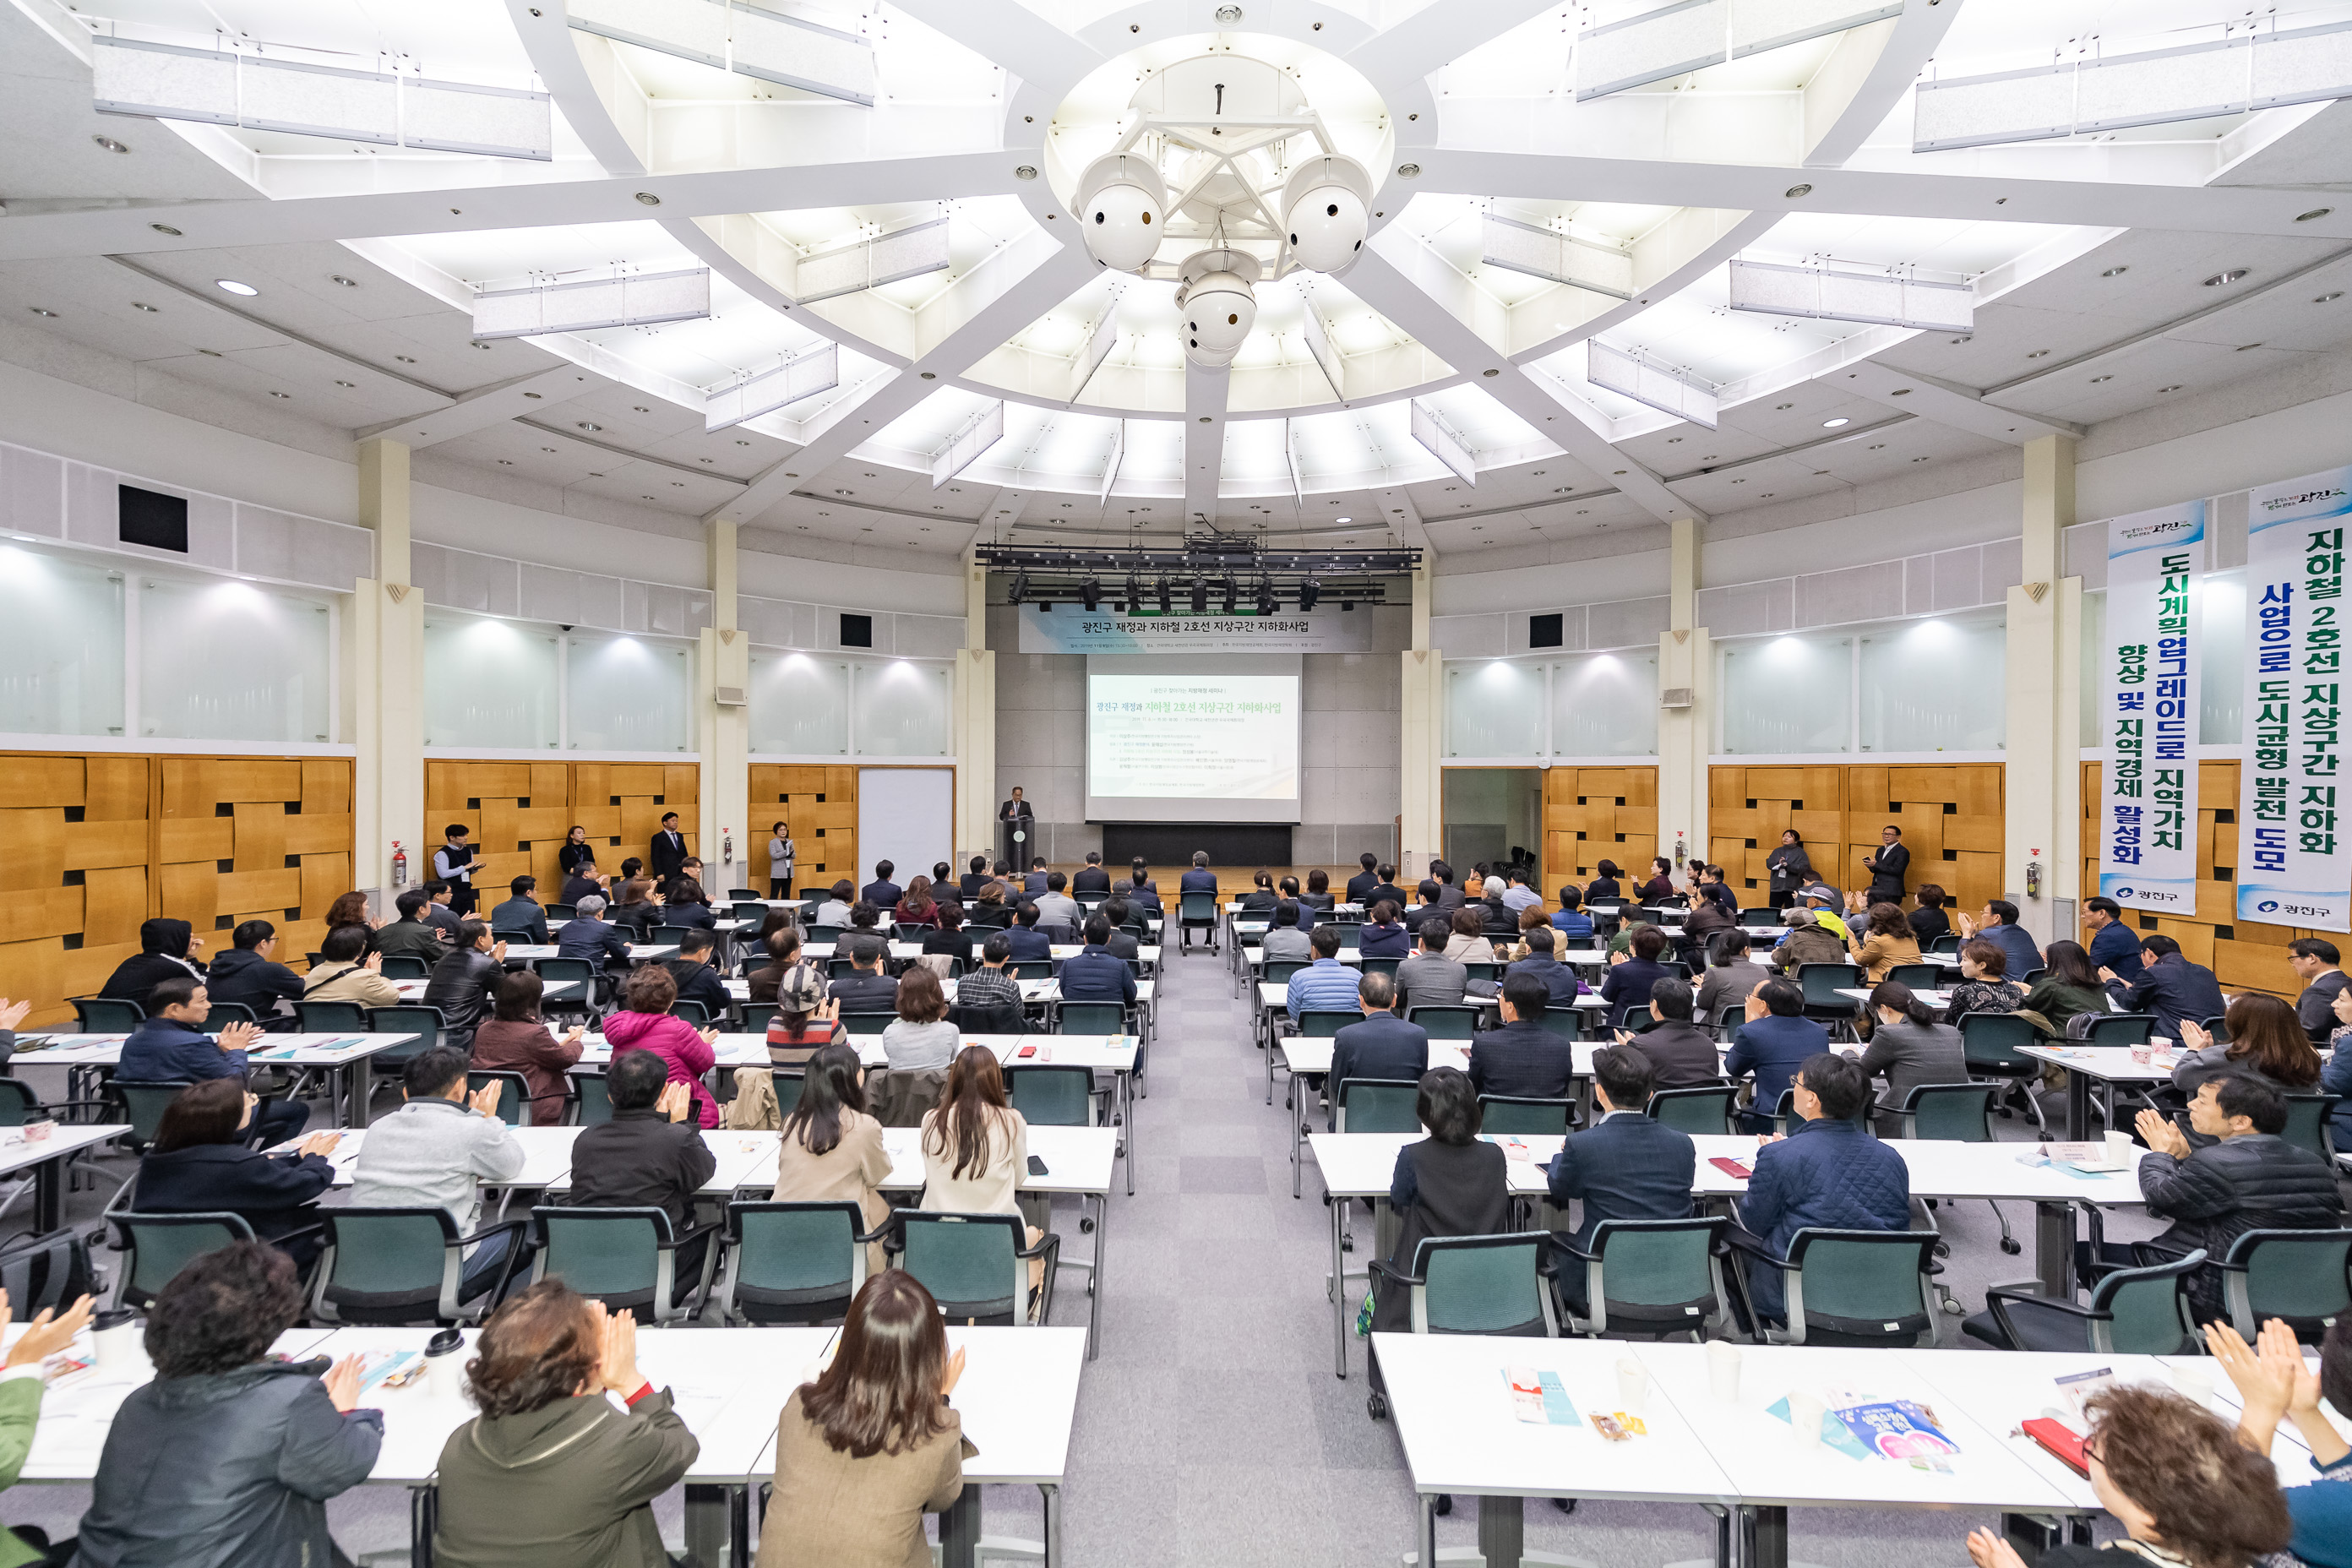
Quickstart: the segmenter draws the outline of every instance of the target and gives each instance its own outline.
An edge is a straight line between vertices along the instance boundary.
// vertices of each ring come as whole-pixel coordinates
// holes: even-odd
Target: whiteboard
[[[917,874],[929,875],[934,863],[952,860],[953,769],[946,767],[863,767],[858,770],[858,848],[862,863],[850,876],[859,887],[872,879],[877,862],[890,859],[897,869],[892,879],[903,887]]]

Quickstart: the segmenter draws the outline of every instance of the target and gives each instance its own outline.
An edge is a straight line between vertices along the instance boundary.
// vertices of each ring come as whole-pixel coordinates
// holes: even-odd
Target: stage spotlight
[[[1237,598],[1237,584],[1235,578],[1228,574],[1223,580],[1223,613],[1229,616],[1235,613]]]
[[[1090,613],[1097,610],[1100,598],[1100,588],[1098,580],[1090,573],[1082,582],[1080,596],[1085,608]]]
[[[1025,570],[1017,573],[1009,593],[1009,603],[1016,606],[1022,604],[1026,596],[1028,588],[1028,581]]]
[[[1311,575],[1301,584],[1298,592],[1298,601],[1300,611],[1312,611],[1319,599],[1320,584]]]
[[[1256,598],[1258,612],[1261,616],[1272,616],[1276,608],[1276,600],[1270,580],[1261,579],[1256,588]]]
[[[1209,589],[1205,576],[1196,575],[1192,580],[1191,591],[1191,606],[1193,614],[1206,613],[1209,601]]]
[[[1155,585],[1159,612],[1163,615],[1169,614],[1171,607],[1171,586],[1169,578],[1163,574],[1157,578]]]

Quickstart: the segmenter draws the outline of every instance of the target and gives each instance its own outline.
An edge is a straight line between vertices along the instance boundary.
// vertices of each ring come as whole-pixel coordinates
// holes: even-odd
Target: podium
[[[1016,881],[1026,869],[1029,860],[1037,854],[1037,837],[1034,816],[1024,816],[998,823],[998,857],[1011,868]]]

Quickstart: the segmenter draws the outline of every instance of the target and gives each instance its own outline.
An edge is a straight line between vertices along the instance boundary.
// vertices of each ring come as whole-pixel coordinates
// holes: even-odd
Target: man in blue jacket
[[[1824,1026],[1804,1017],[1802,989],[1791,981],[1775,978],[1756,988],[1746,1003],[1746,1021],[1735,1030],[1724,1064],[1726,1073],[1735,1079],[1753,1071],[1755,1086],[1753,1108],[1741,1113],[1746,1131],[1768,1133],[1780,1097],[1803,1062],[1828,1048]]]
[[[1034,903],[1024,900],[1018,906],[1015,915],[1016,924],[1007,931],[1012,948],[1011,959],[1013,963],[1047,961],[1051,956],[1051,941],[1039,928],[1040,910]]]
[[[1832,1051],[1807,1058],[1793,1081],[1796,1111],[1806,1120],[1785,1137],[1769,1138],[1758,1150],[1747,1194],[1739,1203],[1743,1229],[1732,1233],[1736,1247],[1776,1259],[1785,1258],[1790,1239],[1805,1226],[1900,1232],[1909,1227],[1907,1166],[1899,1154],[1853,1121],[1868,1101],[1871,1084],[1856,1062]],[[1747,1268],[1749,1296],[1757,1314],[1778,1321],[1786,1316],[1785,1293],[1780,1270],[1759,1259]]]
[[[1573,1074],[1573,1047],[1569,1040],[1544,1028],[1542,1022],[1548,1005],[1548,990],[1541,979],[1523,973],[1505,977],[1498,1006],[1503,1022],[1500,1027],[1475,1032],[1469,1056],[1468,1077],[1478,1094],[1524,1098],[1564,1098],[1570,1093]]]
[[[1585,990],[1573,966],[1559,962],[1554,957],[1555,934],[1549,927],[1534,927],[1522,933],[1530,955],[1506,967],[1505,975],[1520,973],[1531,973],[1543,980],[1548,989],[1550,1007],[1572,1007]]]
[[[1131,967],[1108,949],[1112,928],[1107,917],[1098,911],[1088,917],[1084,930],[1085,944],[1079,952],[1064,961],[1058,975],[1062,998],[1066,1002],[1113,1002],[1130,1006],[1135,1004],[1139,991]]]
[[[600,973],[623,973],[630,967],[629,933],[618,925],[603,920],[607,901],[601,896],[593,895],[581,899],[574,907],[574,915],[556,935],[557,956],[569,959],[584,959],[599,965]]]
[[[2105,968],[2126,981],[2139,979],[2142,964],[2138,937],[2125,924],[2121,906],[2112,899],[2098,895],[2084,901],[2084,923],[2091,933],[2086,951],[2093,969]],[[2021,972],[2013,972],[2011,977],[2021,979]]]
[[[1339,1086],[1351,1079],[1417,1082],[1428,1070],[1429,1040],[1425,1028],[1397,1017],[1391,1010],[1397,992],[1391,976],[1372,972],[1362,975],[1356,985],[1363,1022],[1340,1027],[1334,1037],[1332,1069],[1329,1077],[1331,1106],[1326,1126],[1335,1131]]]
[[[2030,934],[2018,924],[2019,914],[2016,905],[2005,900],[1988,900],[1979,918],[1973,920],[1962,913],[1958,919],[1963,939],[1973,937],[1990,942],[2003,950],[2007,959],[2006,976],[2022,982],[2024,974],[2042,966],[2042,953]]]
[[[279,1002],[299,1000],[303,994],[303,978],[273,958],[278,943],[275,924],[266,920],[249,920],[236,926],[231,950],[215,958],[205,975],[206,994],[212,1004],[233,1003],[247,1006],[266,1029],[274,1026],[289,1030],[295,1026],[291,1012],[280,1014]]]
[[[2152,1032],[2179,1040],[2182,1020],[2200,1022],[2221,1016],[2227,1006],[2212,970],[2187,960],[2175,938],[2160,933],[2147,933],[2140,940],[2145,962],[2137,980],[2126,980],[2111,970],[2102,969],[2098,974],[2111,998],[2126,1012],[2153,1014],[2158,1021]]]
[[[1218,889],[1218,879],[1216,874],[1207,868],[1209,858],[1205,851],[1196,851],[1192,858],[1192,867],[1181,874],[1179,889],[1180,894],[1206,891],[1214,894]]]
[[[1593,1096],[1599,1118],[1588,1131],[1570,1135],[1548,1169],[1551,1202],[1564,1209],[1570,1198],[1582,1199],[1582,1220],[1574,1233],[1554,1237],[1587,1252],[1603,1219],[1676,1219],[1690,1214],[1696,1162],[1696,1144],[1688,1135],[1651,1118],[1644,1110],[1655,1083],[1651,1063],[1640,1051],[1621,1045],[1596,1049],[1592,1060]],[[1585,1264],[1559,1254],[1557,1287],[1570,1310],[1580,1316],[1589,1310]]]
[[[251,1023],[231,1023],[216,1037],[202,1031],[211,1007],[205,983],[192,976],[161,981],[146,1000],[147,1016],[122,1045],[116,1074],[127,1081],[154,1083],[197,1083],[221,1078],[245,1079],[247,1072],[247,1050],[262,1037]],[[255,1113],[249,1140],[265,1149],[299,1135],[308,1122],[309,1107],[291,1100],[274,1102]]]

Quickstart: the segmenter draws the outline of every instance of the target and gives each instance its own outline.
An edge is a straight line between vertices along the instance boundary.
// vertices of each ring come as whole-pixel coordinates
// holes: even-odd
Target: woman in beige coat
[[[863,1230],[871,1233],[889,1216],[889,1206],[880,1189],[893,1167],[878,1120],[867,1113],[863,1087],[864,1074],[856,1050],[836,1042],[820,1047],[808,1058],[801,1097],[796,1106],[783,1117],[774,1199],[788,1202],[857,1202],[864,1218]],[[877,1242],[868,1246],[868,1271],[877,1274],[887,1266],[884,1249]]]
[[[951,1507],[962,1492],[962,1459],[971,1452],[949,1399],[964,1366],[964,1352],[950,1355],[940,1310],[926,1289],[903,1270],[888,1270],[869,1279],[850,1305],[834,1360],[816,1379],[794,1390],[780,1415],[772,1493],[762,1521],[757,1568],[931,1568],[921,1515]]]
[[[963,1214],[1020,1213],[1016,1192],[1028,1163],[1027,1128],[1024,1115],[1010,1107],[998,1060],[986,1046],[967,1046],[952,1061],[938,1108],[924,1116],[920,1143],[927,1177],[919,1205],[926,1210]],[[1043,1259],[1030,1262],[1033,1300],[1043,1279]],[[1034,1226],[1025,1227],[1026,1244],[1034,1248],[1043,1234]]]

